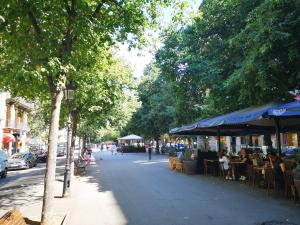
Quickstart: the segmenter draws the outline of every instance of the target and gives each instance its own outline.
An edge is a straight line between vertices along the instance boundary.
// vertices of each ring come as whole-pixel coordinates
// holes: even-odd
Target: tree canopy
[[[157,69],[157,75],[152,77],[151,84],[160,84],[155,93],[155,98],[151,94],[154,87],[147,85],[147,80],[141,84],[142,89],[147,91],[139,91],[143,106],[134,116],[132,127],[139,127],[141,123],[145,129],[144,133],[149,132],[152,127],[159,133],[165,132],[166,129],[159,130],[155,128],[156,123],[159,127],[167,127],[160,124],[160,115],[155,115],[151,121],[152,112],[158,105],[163,104],[172,108],[171,118],[166,116],[165,120],[174,127],[193,122],[198,119],[225,113],[246,107],[270,102],[287,101],[292,101],[289,91],[299,88],[300,76],[299,64],[300,60],[299,26],[300,4],[297,0],[288,1],[280,0],[276,1],[218,0],[203,1],[199,10],[198,17],[194,18],[193,22],[179,30],[171,28],[165,33],[163,46],[156,53],[156,59],[154,63]],[[168,96],[166,101],[162,101],[161,96]],[[163,108],[157,112],[164,113]]]

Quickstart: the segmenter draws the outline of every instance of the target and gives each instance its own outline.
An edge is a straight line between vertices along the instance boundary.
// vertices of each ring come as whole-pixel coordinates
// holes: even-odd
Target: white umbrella
[[[139,136],[132,134],[121,138],[118,139],[120,140],[142,140],[143,138]]]

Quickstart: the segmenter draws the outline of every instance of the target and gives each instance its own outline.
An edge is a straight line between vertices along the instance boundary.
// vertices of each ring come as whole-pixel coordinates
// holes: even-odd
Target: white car
[[[7,156],[4,151],[0,149],[0,177],[2,178],[6,178],[7,174],[8,167],[8,163]]]

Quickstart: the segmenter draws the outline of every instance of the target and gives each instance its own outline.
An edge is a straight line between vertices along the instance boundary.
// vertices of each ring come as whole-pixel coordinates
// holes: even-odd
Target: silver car
[[[31,153],[29,152],[27,153],[17,153],[10,157],[8,161],[8,170],[19,169],[25,169],[33,167],[37,164],[35,156]]]
[[[4,151],[0,149],[0,177],[2,178],[6,178],[7,174],[8,167],[8,163],[7,156]]]

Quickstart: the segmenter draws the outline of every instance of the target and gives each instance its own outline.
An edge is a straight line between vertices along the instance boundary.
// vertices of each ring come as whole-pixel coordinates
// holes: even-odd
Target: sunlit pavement
[[[11,209],[13,207],[23,207],[27,205],[39,204],[42,200],[43,194],[43,189],[45,169],[45,163],[40,163],[36,167],[28,169],[8,171],[8,176],[4,179],[0,179],[0,215]],[[57,178],[62,175],[64,169],[65,157],[58,157],[57,160]]]
[[[223,224],[234,225],[261,224],[266,221],[273,221],[292,222],[300,225],[300,208],[292,202],[272,196],[268,197],[265,190],[254,189],[242,183],[225,181],[212,177],[206,177],[201,175],[189,176],[169,170],[166,156],[159,156],[153,155],[153,160],[147,161],[147,154],[124,154],[112,155],[108,152],[97,152],[93,154],[97,160],[97,165],[88,167],[86,175],[80,178],[80,182],[75,185],[76,200],[70,209],[71,213],[69,224],[74,225],[80,224],[135,225],[183,225],[204,224],[218,225]]]

